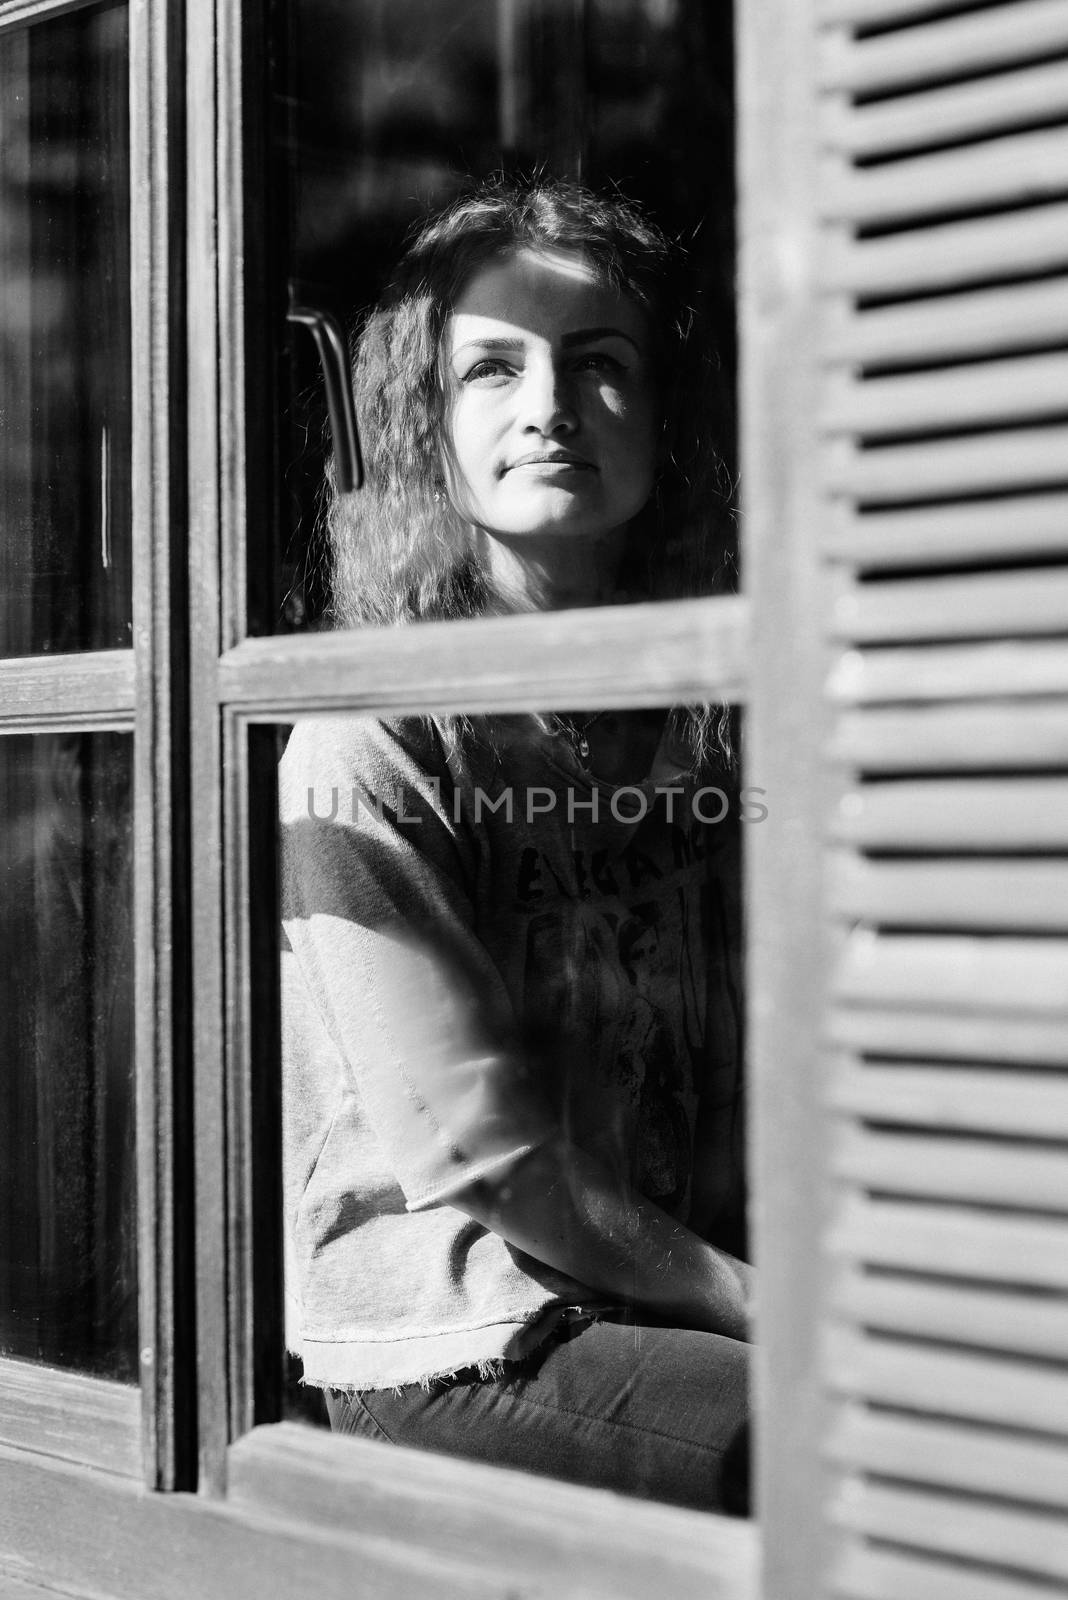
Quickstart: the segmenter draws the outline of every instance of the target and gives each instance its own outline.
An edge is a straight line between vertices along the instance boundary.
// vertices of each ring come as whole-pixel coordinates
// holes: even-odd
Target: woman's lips
[[[567,453],[555,452],[551,453],[539,452],[532,452],[520,457],[508,464],[506,471],[511,471],[520,468],[531,468],[539,471],[554,472],[580,470],[595,470],[593,463],[579,456]]]

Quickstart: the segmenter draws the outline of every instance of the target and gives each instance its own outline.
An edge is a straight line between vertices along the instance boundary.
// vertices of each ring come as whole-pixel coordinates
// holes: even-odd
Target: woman
[[[729,956],[728,830],[703,819],[724,719],[698,712],[320,722],[298,725],[283,761],[287,1284],[305,1381],[323,1386],[334,1428],[474,1456],[700,1507],[723,1504],[722,1455],[745,1419],[751,1271],[736,1255],[743,1228],[735,993]],[[711,453],[701,431],[690,323],[677,304],[676,261],[661,235],[628,205],[563,185],[487,189],[449,209],[419,235],[359,340],[354,375],[370,488],[330,504],[337,611],[343,623],[595,605],[613,597],[687,592],[710,542],[694,509],[708,503]]]

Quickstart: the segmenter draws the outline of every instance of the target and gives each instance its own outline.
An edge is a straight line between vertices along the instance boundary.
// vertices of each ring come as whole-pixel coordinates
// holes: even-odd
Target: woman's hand
[[[561,1137],[542,1144],[491,1181],[476,1183],[450,1196],[448,1201],[518,1248],[596,1292],[645,1308],[681,1326],[724,1334],[740,1340],[750,1339],[754,1277],[752,1267],[707,1243],[631,1187],[622,1185],[604,1165]]]

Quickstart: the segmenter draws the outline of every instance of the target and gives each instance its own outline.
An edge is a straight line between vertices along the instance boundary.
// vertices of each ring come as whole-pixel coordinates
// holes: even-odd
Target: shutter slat
[[[1068,933],[1068,861],[1032,861],[1004,860],[912,862],[870,860],[841,851],[830,862],[829,905],[835,914],[861,922],[940,929],[977,927]]]
[[[1068,354],[1056,353],[965,366],[920,374],[859,380],[847,373],[833,372],[826,383],[821,423],[825,430],[869,438],[921,431],[1039,419],[1068,413]],[[1068,461],[1062,464],[1063,473],[1068,477]]]
[[[989,1139],[946,1139],[931,1135],[872,1131],[845,1123],[836,1129],[831,1142],[831,1169],[840,1179],[852,1181],[858,1188],[888,1193],[965,1202],[972,1201],[1068,1214],[1068,1151],[1001,1145]]]
[[[1068,494],[1045,494],[944,506],[933,510],[886,511],[870,515],[842,506],[823,539],[826,554],[856,563],[862,570],[879,571],[930,565],[949,565],[1011,555],[1019,559],[1068,552]]]
[[[827,89],[868,92],[912,85],[1004,67],[1068,49],[1068,14],[1060,0],[1021,0],[989,10],[855,42],[836,29],[823,37],[817,63],[820,84]]]
[[[931,1494],[853,1481],[844,1487],[830,1514],[841,1526],[877,1538],[959,1556],[975,1561],[986,1560],[1008,1567],[1060,1579],[1068,1576],[1068,1522],[1053,1512],[1012,1510],[989,1504],[977,1505],[962,1498]]]
[[[1068,644],[1060,641],[1035,640],[1024,642],[994,642],[970,645],[851,650],[841,657],[828,686],[832,696],[843,703],[870,704],[904,701],[964,700],[1022,696],[1048,696],[1068,692]]]
[[[1064,1600],[1060,1584],[993,1575],[970,1565],[964,1567],[941,1560],[852,1542],[846,1545],[837,1559],[830,1577],[832,1593],[848,1600]]]
[[[973,1209],[902,1201],[880,1201],[851,1196],[844,1199],[827,1239],[831,1254],[874,1265],[985,1282],[1013,1284],[1040,1289],[1068,1290],[1068,1224],[1058,1220],[984,1214]]]
[[[953,8],[957,0],[819,0],[816,9],[816,17],[819,24],[852,24],[858,27],[870,27],[927,16],[933,16]]]
[[[830,289],[864,295],[891,293],[898,296],[1020,274],[1043,272],[1068,265],[1068,205],[1054,204],[991,218],[954,222],[861,241],[836,230],[828,244],[821,272]]]
[[[826,333],[827,358],[846,362],[894,365],[977,354],[990,356],[1020,348],[1068,341],[1068,283],[1059,280],[999,288],[976,290],[903,305],[851,312]]]
[[[821,24],[852,24],[858,28],[871,27],[928,16],[935,16],[954,7],[956,0],[819,0],[816,10],[817,21]]]
[[[1049,849],[1068,850],[1068,779],[1062,778],[908,779],[865,785],[844,796],[833,829],[838,840],[863,848],[952,852],[980,850],[1041,852]]]
[[[1029,1362],[911,1344],[903,1341],[834,1328],[828,1341],[827,1362],[829,1385],[840,1393],[858,1395],[882,1404],[901,1405],[945,1415],[1028,1428],[1043,1434],[1068,1431],[1068,1374],[1043,1362]]]
[[[984,206],[1033,202],[1062,195],[1068,190],[1068,130],[1043,130],[987,140],[963,149],[900,159],[872,169],[850,169],[834,157],[826,162],[820,182],[820,208],[825,219],[861,225],[895,222],[956,210],[977,209]]]
[[[949,1128],[1045,1139],[1068,1138],[1068,1078],[1058,1074],[1013,1069],[997,1071],[980,1068],[945,1069],[934,1064],[899,1066],[858,1065],[847,1057],[837,1064],[828,1087],[828,1103],[834,1110],[877,1121],[920,1124],[931,1128]]]
[[[848,711],[839,716],[829,749],[833,758],[871,774],[907,773],[911,771],[1028,769],[1068,765],[1068,704],[1063,701],[1023,701],[1015,703],[983,702],[972,704]],[[1043,908],[1050,904],[1034,875],[1027,871],[1028,891],[1043,897],[1036,903]],[[915,880],[926,889],[934,880]],[[1010,917],[1016,914],[1015,907],[1004,907]],[[1052,869],[1055,881],[1060,882],[1057,868]]]
[[[872,1413],[848,1401],[840,1407],[828,1439],[828,1452],[833,1460],[869,1473],[971,1490],[977,1493],[1014,1496],[1043,1505],[1068,1506],[1068,1460],[1062,1447],[1043,1440],[1016,1440],[978,1427],[962,1427],[915,1418]]]
[[[833,992],[837,998],[854,1002],[994,1011],[1030,1010],[1068,1016],[1068,940],[1057,938],[991,937],[878,933],[858,927],[845,939],[834,975]]]
[[[909,499],[932,498],[1061,484],[1068,480],[1068,426],[983,434],[974,438],[897,446],[853,452],[841,459],[837,454],[826,458],[825,484],[832,492],[845,493],[867,503],[891,503]]]
[[[822,132],[825,145],[840,154],[858,157],[887,154],[898,150],[916,148],[1054,118],[1068,113],[1068,64],[1058,61],[980,80],[857,107],[842,108],[837,98],[829,105]]]
[[[890,1333],[991,1348],[1000,1351],[1062,1360],[1068,1347],[1068,1297],[966,1289],[959,1285],[932,1284],[910,1278],[867,1273],[852,1265],[843,1270],[835,1284],[831,1302],[836,1312],[857,1324]],[[1068,1465],[1060,1451],[1063,1491],[1068,1503]]]
[[[1003,1062],[1060,1068],[1068,1058],[1068,1021],[1038,1016],[981,1014],[947,1007],[938,1012],[909,1012],[891,1006],[868,1006],[833,1007],[827,1025],[829,1043],[843,1049],[890,1059],[938,1059],[962,1062]]]
[[[838,598],[832,617],[832,630],[837,637],[863,643],[976,636],[991,637],[1068,631],[1068,566],[1012,572],[880,583],[853,587]]]

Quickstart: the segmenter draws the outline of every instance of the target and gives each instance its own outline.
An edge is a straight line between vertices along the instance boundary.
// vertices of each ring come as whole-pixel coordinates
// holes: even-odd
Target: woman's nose
[[[575,432],[579,422],[574,392],[568,374],[554,363],[532,363],[525,374],[523,424],[525,431],[538,432],[545,436],[566,435]]]

